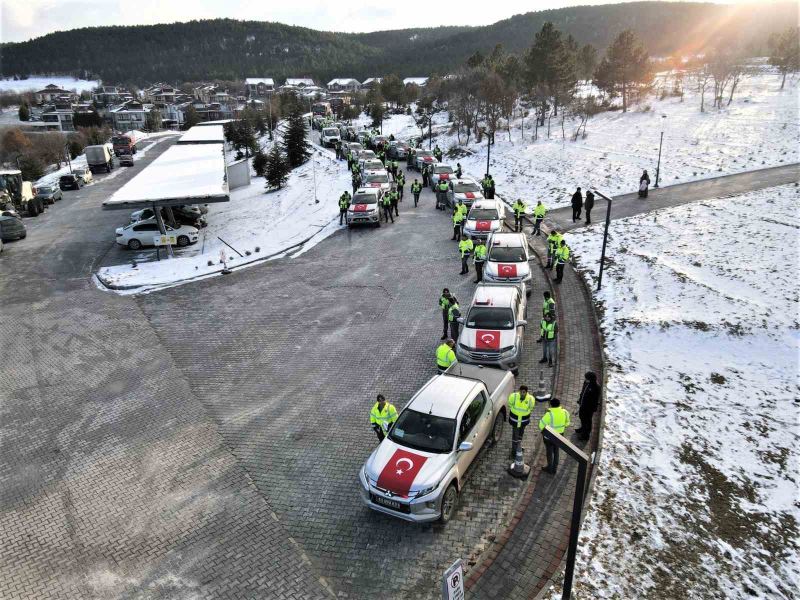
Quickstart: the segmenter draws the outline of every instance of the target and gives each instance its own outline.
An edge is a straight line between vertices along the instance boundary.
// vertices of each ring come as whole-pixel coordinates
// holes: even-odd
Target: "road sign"
[[[162,235],[154,237],[154,246],[161,246],[176,245],[177,243],[176,236],[172,235]]]
[[[458,558],[445,572],[442,585],[442,600],[464,600],[464,582],[463,561]]]

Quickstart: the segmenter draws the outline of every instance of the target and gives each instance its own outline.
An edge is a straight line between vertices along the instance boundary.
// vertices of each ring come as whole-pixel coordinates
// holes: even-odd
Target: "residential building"
[[[375,88],[381,83],[383,78],[379,77],[374,78],[369,78],[364,81],[361,85],[361,89],[366,90],[370,90]]]
[[[73,120],[74,112],[73,106],[68,103],[59,102],[46,107],[43,111],[41,117],[43,128],[47,130],[67,132],[75,131]]]
[[[303,88],[312,87],[316,85],[312,78],[287,78],[285,82],[284,86],[289,86],[299,88]]]
[[[420,87],[424,87],[429,79],[428,77],[411,77],[403,79],[403,84],[407,86],[410,85],[416,85]]]
[[[123,88],[115,86],[101,86],[92,91],[92,100],[95,105],[102,107],[118,105],[133,99],[133,95],[128,91]]]
[[[78,96],[73,92],[60,88],[53,84],[49,84],[43,89],[35,92],[35,99],[38,104],[52,103],[56,101],[56,100],[69,102],[77,100]]]
[[[354,93],[360,91],[361,85],[358,80],[351,78],[336,78],[327,83],[327,87],[329,92],[350,92]]]
[[[264,98],[270,95],[274,92],[275,88],[274,80],[271,78],[246,78],[245,82],[246,94],[249,99]]]
[[[114,130],[122,131],[139,130],[143,130],[145,126],[146,118],[147,113],[153,108],[152,105],[146,105],[138,101],[132,100],[112,108],[108,111],[108,115],[111,119]]]
[[[161,84],[152,86],[144,90],[144,97],[147,102],[158,104],[173,104],[176,102],[176,98],[182,94],[179,90],[172,86]]]

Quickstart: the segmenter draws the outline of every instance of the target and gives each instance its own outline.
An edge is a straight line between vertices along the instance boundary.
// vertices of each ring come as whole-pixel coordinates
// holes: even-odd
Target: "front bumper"
[[[519,368],[519,361],[521,348],[517,347],[508,354],[502,354],[498,351],[486,351],[462,348],[459,343],[456,348],[456,356],[458,361],[469,364],[477,364],[493,366],[506,370],[514,370]]]
[[[483,281],[494,283],[514,283],[518,284],[520,283],[524,284],[527,292],[532,290],[532,276],[530,273],[523,277],[501,277],[495,276],[484,271],[483,276]]]
[[[463,230],[464,234],[472,238],[487,239],[490,234],[500,231],[499,229],[495,230],[490,230],[488,231],[472,229],[465,226]]]
[[[360,493],[362,501],[371,509],[397,518],[412,522],[428,522],[438,520],[441,514],[441,500],[442,490],[447,488],[441,486],[431,494],[419,499],[411,499],[388,495],[368,482],[362,469],[359,476],[360,482]],[[382,500],[388,503],[397,503],[398,508],[394,508],[378,503]]]
[[[365,224],[371,224],[378,223],[380,219],[380,211],[376,211],[373,213],[362,213],[352,214],[348,213],[346,218],[348,225]]]

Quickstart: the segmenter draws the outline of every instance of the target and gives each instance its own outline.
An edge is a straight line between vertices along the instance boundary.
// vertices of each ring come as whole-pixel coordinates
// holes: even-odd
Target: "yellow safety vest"
[[[557,259],[559,264],[564,264],[569,261],[570,253],[569,247],[566,245],[560,246],[556,252]]]
[[[437,348],[436,353],[437,366],[444,369],[448,368],[452,363],[456,362],[456,356],[451,347],[448,344],[444,343]]]
[[[449,307],[448,312],[448,321],[453,322],[455,319],[453,313],[454,310],[458,310],[460,306],[456,303],[454,303]]]
[[[474,244],[473,244],[472,240],[463,240],[459,242],[458,248],[461,254],[462,258],[472,252],[474,248]]]
[[[543,302],[543,316],[550,312],[555,312],[555,300],[551,297]]]
[[[556,334],[555,331],[556,321],[548,322],[543,320],[541,324],[541,334],[545,339],[550,340],[554,339]]]
[[[534,210],[534,216],[537,218],[543,218],[546,214],[546,207],[542,204],[537,204],[537,205]]]
[[[524,423],[522,422],[528,420],[535,406],[535,397],[529,393],[522,399],[520,392],[513,392],[508,399],[508,403],[510,412],[517,417],[516,422],[517,422],[516,426],[519,427]]]
[[[560,407],[550,407],[539,421],[539,429],[542,430],[547,426],[562,435],[565,430],[570,424],[570,416],[567,410]]]
[[[388,431],[389,427],[397,420],[398,414],[395,407],[391,403],[387,402],[384,405],[383,411],[380,410],[377,401],[370,411],[370,420],[371,424],[378,424],[384,431]]]
[[[518,201],[513,204],[512,208],[514,211],[515,215],[519,216],[520,215],[524,213],[526,209],[526,205],[522,202]]]

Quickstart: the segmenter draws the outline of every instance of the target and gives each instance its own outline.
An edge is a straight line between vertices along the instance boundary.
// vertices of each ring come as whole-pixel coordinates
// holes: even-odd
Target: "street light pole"
[[[490,173],[490,156],[491,142],[491,138],[487,133],[487,155],[486,174],[489,175]]]
[[[429,150],[432,149],[432,114],[430,110],[428,112],[429,138]]]
[[[662,124],[660,138],[658,158],[656,174],[656,178],[654,188],[659,188],[660,165],[660,161],[662,152],[663,139],[664,133],[664,119],[666,119],[666,115],[662,113]]]
[[[579,533],[587,479],[589,459],[587,455],[561,435],[548,426],[542,431],[544,440],[559,447],[578,462],[578,471],[574,498],[569,540],[562,595],[562,600],[570,600],[571,598],[574,573]]]
[[[601,289],[604,265],[608,234],[610,223],[611,210],[613,199],[603,194],[595,189],[594,191],[596,195],[607,201],[607,210],[601,255],[599,270],[597,290]]]

